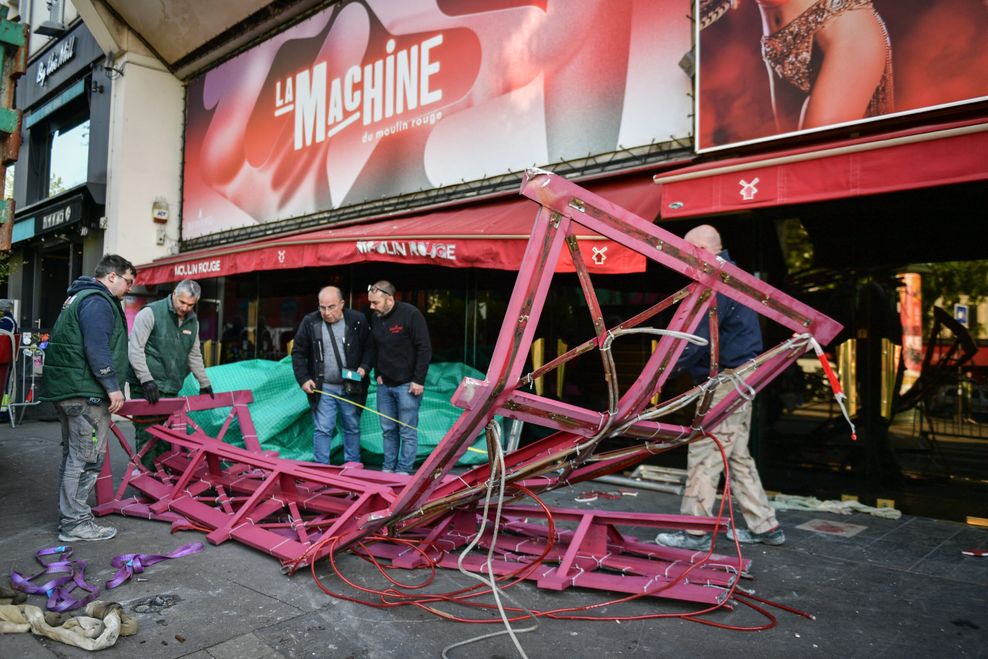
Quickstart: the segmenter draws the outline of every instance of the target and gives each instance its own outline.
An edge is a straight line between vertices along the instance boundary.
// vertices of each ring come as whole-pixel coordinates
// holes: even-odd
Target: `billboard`
[[[720,0],[695,0],[697,56],[696,148],[702,152],[894,116],[984,100],[988,95],[988,4],[980,0]]]
[[[302,216],[347,205],[476,180],[521,169],[682,138],[690,135],[691,81],[676,64],[691,48],[691,24],[681,0],[355,0],[332,6],[193,80],[188,86],[183,198],[183,237],[187,239],[248,225]]]

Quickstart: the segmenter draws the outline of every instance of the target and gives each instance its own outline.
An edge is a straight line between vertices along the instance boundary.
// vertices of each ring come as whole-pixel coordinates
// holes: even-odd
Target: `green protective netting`
[[[254,402],[248,407],[263,449],[277,451],[281,458],[312,461],[313,422],[307,398],[294,379],[290,356],[278,362],[266,360],[249,360],[209,368],[208,373],[215,392],[247,389],[252,391]],[[449,400],[464,377],[483,379],[482,373],[462,363],[436,363],[429,366],[419,417],[417,463],[428,456],[463,411],[451,404]],[[373,412],[376,408],[376,385],[372,382],[366,405],[371,411],[364,410],[361,416],[361,457],[365,465],[381,465],[383,456],[382,437],[378,416]],[[192,413],[191,417],[209,435],[216,438],[229,412],[229,406]],[[463,454],[458,464],[465,465],[487,462],[486,442],[482,430],[472,448]],[[332,442],[331,462],[341,464],[343,456],[341,432],[339,426]],[[242,435],[238,424],[234,421],[224,437],[224,442],[243,447]],[[178,395],[194,395],[198,393],[198,384],[190,374]]]

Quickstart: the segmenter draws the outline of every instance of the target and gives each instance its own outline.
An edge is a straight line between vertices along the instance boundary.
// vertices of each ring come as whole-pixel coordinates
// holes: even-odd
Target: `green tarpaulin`
[[[277,451],[282,458],[311,461],[313,424],[307,398],[294,379],[290,356],[278,362],[266,360],[249,360],[209,368],[208,373],[215,392],[247,389],[252,391],[254,400],[249,408],[262,448]],[[438,363],[430,365],[420,410],[417,459],[419,463],[432,451],[463,411],[448,402],[464,377],[483,379],[482,373],[461,363]],[[361,456],[365,465],[376,466],[382,463],[382,435],[376,409],[376,386],[372,382],[366,405],[370,411],[364,410],[361,417]],[[207,434],[216,438],[230,408],[225,407],[195,413],[191,415]],[[459,464],[474,464],[486,462],[486,442],[481,430],[474,445],[475,450],[466,451]],[[341,434],[339,427],[332,443],[331,459],[334,464],[341,464],[343,455]],[[239,425],[233,423],[223,440],[237,446],[243,446]],[[198,393],[198,384],[190,374],[178,395],[194,395]]]

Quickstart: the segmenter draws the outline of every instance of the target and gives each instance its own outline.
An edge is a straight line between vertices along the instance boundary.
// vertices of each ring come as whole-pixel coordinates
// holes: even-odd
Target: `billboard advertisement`
[[[986,99],[988,90],[988,4],[981,0],[695,0],[697,55],[696,148],[702,152]]]
[[[691,132],[691,81],[676,64],[691,48],[691,23],[680,0],[355,0],[332,6],[200,76],[188,85],[183,200],[183,238],[187,239],[244,226],[302,216],[347,205],[476,180],[521,169],[682,138]]]

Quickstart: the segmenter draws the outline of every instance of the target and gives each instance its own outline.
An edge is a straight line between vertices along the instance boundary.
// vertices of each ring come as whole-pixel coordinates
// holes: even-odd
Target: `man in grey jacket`
[[[155,403],[162,397],[175,397],[188,374],[192,372],[200,387],[200,393],[212,395],[212,385],[206,373],[201,352],[198,321],[194,309],[201,295],[201,288],[197,282],[187,279],[178,283],[170,296],[146,305],[136,316],[131,330],[128,351],[130,366],[131,398],[146,398],[151,403]],[[167,444],[159,441],[142,460],[146,466],[153,469],[153,459],[168,449]],[[135,426],[135,448],[139,451],[150,439],[143,424],[137,422]]]

